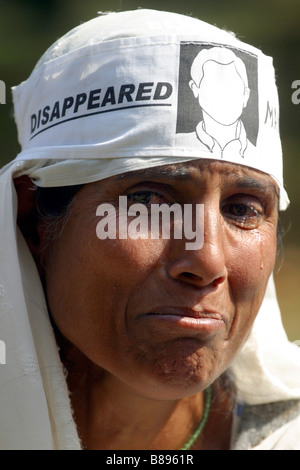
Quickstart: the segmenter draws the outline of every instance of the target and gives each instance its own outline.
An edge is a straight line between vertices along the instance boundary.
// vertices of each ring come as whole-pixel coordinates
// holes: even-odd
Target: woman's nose
[[[226,264],[226,242],[222,218],[218,207],[209,207],[204,205],[203,234],[203,244],[201,248],[193,250],[186,249],[186,240],[174,241],[177,244],[174,247],[172,260],[168,267],[168,274],[174,279],[196,287],[203,287],[210,286],[215,287],[222,283],[226,278],[227,273]]]

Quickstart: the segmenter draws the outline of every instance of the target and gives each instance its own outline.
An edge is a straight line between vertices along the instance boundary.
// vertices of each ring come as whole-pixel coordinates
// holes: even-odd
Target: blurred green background
[[[268,55],[273,56],[277,77],[281,110],[280,124],[285,162],[285,182],[291,201],[290,209],[282,217],[282,223],[286,230],[283,240],[283,249],[279,257],[275,280],[284,323],[289,339],[300,342],[300,184],[299,180],[300,172],[300,105],[294,105],[291,98],[293,93],[292,84],[295,80],[300,80],[300,0],[202,0],[187,0],[180,2],[173,0],[141,0],[137,1],[123,0],[0,0],[0,79],[6,83],[6,104],[0,106],[0,167],[11,160],[19,151],[13,116],[10,88],[27,78],[39,57],[56,39],[75,26],[96,16],[98,11],[122,11],[139,7],[171,11],[195,16],[218,26],[235,32],[240,39],[262,49]]]

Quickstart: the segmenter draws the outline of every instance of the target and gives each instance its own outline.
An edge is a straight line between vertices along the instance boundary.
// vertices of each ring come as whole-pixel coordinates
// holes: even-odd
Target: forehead
[[[238,188],[265,190],[273,192],[279,198],[278,186],[273,178],[267,174],[243,165],[234,164],[229,162],[223,162],[215,160],[210,160],[199,159],[191,161],[158,167],[148,168],[127,173],[122,174],[112,178],[117,181],[148,180],[153,179],[171,181],[175,182],[178,181],[194,182],[204,184],[208,184],[211,178],[212,174],[218,175],[221,180]]]

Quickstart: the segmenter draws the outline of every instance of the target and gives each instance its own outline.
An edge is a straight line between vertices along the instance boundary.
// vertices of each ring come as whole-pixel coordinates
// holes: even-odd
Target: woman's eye
[[[137,191],[126,196],[129,203],[130,204],[137,204],[137,203],[145,205],[156,204],[161,204],[165,202],[163,196],[155,192],[151,191],[147,190],[149,191]]]
[[[255,228],[259,225],[262,215],[262,210],[259,209],[248,203],[235,202],[231,202],[225,204],[222,209],[223,214],[232,222],[241,227],[250,229]]]

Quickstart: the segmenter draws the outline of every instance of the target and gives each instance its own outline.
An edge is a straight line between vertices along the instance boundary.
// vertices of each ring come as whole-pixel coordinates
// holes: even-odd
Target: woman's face
[[[164,399],[174,399],[195,393],[205,388],[225,370],[246,339],[262,301],[267,283],[275,262],[278,197],[276,184],[269,176],[242,166],[223,162],[199,161],[130,173],[86,185],[76,195],[68,218],[60,237],[52,242],[45,266],[45,278],[48,302],[52,316],[60,332],[110,379],[120,381],[142,396]],[[203,247],[196,250],[186,249],[186,239],[162,239],[118,238],[118,208],[120,195],[127,196],[128,206],[140,202],[150,213],[152,204],[190,204],[196,211],[196,204],[204,204]],[[117,223],[116,239],[99,239],[95,231],[101,218],[95,213],[100,204],[110,204],[116,209]],[[120,222],[130,224],[135,217],[131,216]],[[201,220],[194,217],[194,224]]]

